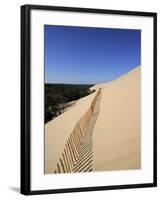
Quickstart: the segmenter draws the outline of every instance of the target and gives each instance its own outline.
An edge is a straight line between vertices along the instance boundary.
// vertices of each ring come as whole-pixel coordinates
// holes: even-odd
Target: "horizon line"
[[[61,83],[57,82],[53,83],[55,82],[44,82],[44,84],[66,84],[73,85],[71,84],[76,85],[94,85],[99,84],[108,83],[112,81],[116,80],[125,75],[132,72],[133,71],[137,68],[141,66],[141,64],[137,66],[132,69],[133,70],[128,71],[121,75],[116,78],[114,78],[114,79],[102,82],[94,83],[67,83],[59,82]]]

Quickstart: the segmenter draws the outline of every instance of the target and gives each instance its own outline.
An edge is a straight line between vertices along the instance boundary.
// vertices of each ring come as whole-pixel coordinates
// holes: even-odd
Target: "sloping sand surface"
[[[138,169],[141,167],[140,154],[140,141],[141,135],[140,131],[141,127],[140,123],[141,117],[141,110],[140,105],[141,101],[140,96],[140,68],[138,67],[126,75],[110,83],[95,86],[94,88],[101,87],[102,89],[102,97],[100,105],[100,110],[98,118],[94,128],[93,137],[93,171],[111,170],[132,169]]]
[[[109,83],[99,84],[91,88],[97,90],[94,93],[77,101],[71,108],[56,118],[45,125],[45,173],[64,173],[92,171],[114,170],[131,169],[138,169],[141,167],[140,154],[140,119],[141,115],[140,110],[140,67],[137,67],[136,69],[114,81]]]
[[[69,168],[73,167],[74,161],[75,157],[77,153],[74,147],[70,147],[72,146],[71,142],[69,142],[70,148],[66,148],[68,140],[69,140],[72,133],[77,136],[75,139],[76,143],[77,142],[76,146],[80,146],[81,141],[82,137],[82,132],[85,133],[85,130],[88,123],[90,119],[91,114],[91,110],[90,112],[92,102],[95,97],[97,93],[97,91],[77,101],[72,108],[63,113],[59,116],[45,125],[45,173],[54,173],[57,168],[59,168],[58,163],[59,163],[63,153],[64,149],[66,150],[65,155],[67,155],[68,162],[70,166]],[[64,172],[64,170],[58,169],[62,172]],[[73,154],[72,149],[74,148],[74,152]]]

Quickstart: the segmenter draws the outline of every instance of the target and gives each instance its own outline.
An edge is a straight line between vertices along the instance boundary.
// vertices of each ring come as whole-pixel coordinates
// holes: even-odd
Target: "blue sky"
[[[45,58],[44,62],[45,66],[45,83],[60,83],[83,84],[93,84],[111,81],[133,69],[141,64],[141,31],[139,30],[122,29],[100,28],[78,27],[66,26],[44,25],[44,42]]]

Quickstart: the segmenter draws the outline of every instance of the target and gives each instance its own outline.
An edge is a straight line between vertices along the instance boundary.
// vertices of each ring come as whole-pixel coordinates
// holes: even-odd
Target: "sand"
[[[101,86],[102,90],[102,97],[101,99],[99,116],[95,125],[93,136],[93,170],[99,171],[106,170],[138,169],[141,167],[140,152],[141,125],[141,109],[140,105],[141,101],[140,92],[140,68],[138,68],[124,76],[108,84],[104,84]]]
[[[141,145],[141,125],[140,123],[141,113],[140,102],[141,104],[140,95],[141,86],[140,79],[140,67],[138,67],[127,74],[111,82],[96,85],[90,89],[96,89],[94,93],[79,100],[68,110],[56,118],[45,125],[45,173],[66,173],[88,171],[120,170],[133,169],[141,169],[141,155],[140,151]]]
[[[80,138],[80,133],[79,128],[83,129],[82,124],[82,120],[81,120],[83,117],[83,124],[87,123],[90,118],[90,107],[93,100],[97,93],[96,92],[83,98],[76,102],[72,108],[63,113],[53,120],[52,120],[45,125],[45,173],[53,173],[57,169],[57,165],[60,161],[60,159],[62,156],[63,151],[67,144],[67,142],[71,135],[75,130],[76,128],[76,132],[79,136]],[[70,153],[71,149],[67,149],[66,155]],[[71,158],[67,158],[70,159],[70,166],[72,161],[73,157]]]

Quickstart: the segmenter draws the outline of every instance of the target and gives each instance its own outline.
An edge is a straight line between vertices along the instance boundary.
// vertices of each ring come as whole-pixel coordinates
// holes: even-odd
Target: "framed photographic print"
[[[64,7],[32,5],[23,5],[21,9],[21,193],[26,195],[35,194],[100,190],[132,188],[151,187],[157,186],[157,68],[157,14],[149,12],[127,11]]]

